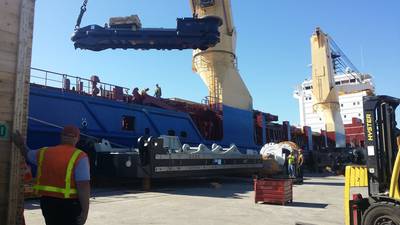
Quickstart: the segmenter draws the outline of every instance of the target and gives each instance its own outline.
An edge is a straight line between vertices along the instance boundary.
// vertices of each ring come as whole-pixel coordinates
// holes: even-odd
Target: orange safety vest
[[[74,177],[74,170],[79,159],[88,156],[84,152],[72,146],[66,145],[60,145],[52,147],[39,149],[37,158],[38,165],[36,183],[33,188],[39,195],[65,199],[77,198],[77,191]]]

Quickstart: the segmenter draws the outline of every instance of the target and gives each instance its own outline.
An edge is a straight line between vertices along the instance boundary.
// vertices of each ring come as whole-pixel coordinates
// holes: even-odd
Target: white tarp
[[[286,156],[285,153],[288,154],[288,152],[296,151],[299,149],[297,145],[295,143],[287,141],[288,142],[274,143],[269,143],[264,145],[260,151],[260,153],[263,157],[267,158],[271,158],[272,157],[280,166],[284,166]]]

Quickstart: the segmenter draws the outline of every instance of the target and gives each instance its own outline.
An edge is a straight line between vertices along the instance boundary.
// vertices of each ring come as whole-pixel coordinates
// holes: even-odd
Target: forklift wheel
[[[378,202],[373,204],[367,209],[367,210],[364,215],[363,220],[363,225],[400,225],[400,205],[390,202]]]

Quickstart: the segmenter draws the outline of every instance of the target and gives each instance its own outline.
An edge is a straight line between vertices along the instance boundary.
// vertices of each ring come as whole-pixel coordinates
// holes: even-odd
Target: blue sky
[[[298,124],[298,103],[292,96],[293,89],[306,78],[310,77],[310,48],[309,39],[315,27],[319,26],[332,37],[360,71],[374,75],[377,93],[400,97],[400,74],[399,70],[400,58],[400,1],[396,0],[373,1],[369,0],[345,0],[325,1],[305,0],[301,1],[289,0],[232,0],[234,20],[238,35],[237,46],[237,54],[240,72],[253,97],[254,108],[279,115],[280,120],[289,120],[294,124]],[[36,3],[32,66],[36,67],[89,78],[93,74],[99,75],[102,81],[132,88],[136,86],[140,88],[148,87],[154,89],[155,83],[159,83],[163,89],[163,96],[168,97],[178,97],[200,102],[208,93],[201,79],[191,71],[191,50],[157,51],[110,50],[98,52],[75,50],[70,40],[82,0],[59,1],[41,0]],[[175,27],[177,17],[191,16],[189,0],[135,0],[97,1],[89,0],[88,10],[81,25],[104,24],[111,16],[125,16],[138,13],[144,27]]]

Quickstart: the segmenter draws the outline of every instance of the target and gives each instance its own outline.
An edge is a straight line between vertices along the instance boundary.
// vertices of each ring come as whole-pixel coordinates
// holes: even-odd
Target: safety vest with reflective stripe
[[[289,155],[287,159],[288,159],[288,165],[292,165],[295,164],[295,157],[293,155]]]
[[[77,162],[82,158],[87,156],[84,152],[72,146],[66,145],[60,145],[52,147],[40,149],[37,155],[38,168],[37,171],[36,185],[33,187],[39,195],[66,199],[69,198],[77,198],[77,191],[74,176],[74,172]]]

